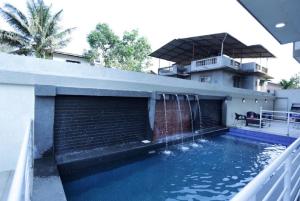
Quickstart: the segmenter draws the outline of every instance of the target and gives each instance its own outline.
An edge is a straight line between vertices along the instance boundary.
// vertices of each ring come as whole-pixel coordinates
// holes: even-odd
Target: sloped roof
[[[229,34],[227,33],[220,33],[216,34],[192,37],[187,38],[175,39],[166,44],[157,50],[150,54],[150,56],[178,63],[188,61],[220,55],[221,51],[222,42],[224,39],[223,53],[233,58],[266,58],[275,57],[274,55],[261,45],[254,45],[248,46],[238,40]]]

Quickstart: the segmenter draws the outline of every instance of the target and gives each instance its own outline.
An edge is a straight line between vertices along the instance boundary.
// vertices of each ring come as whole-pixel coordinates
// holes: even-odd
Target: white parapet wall
[[[18,158],[23,137],[29,122],[34,116],[34,90],[33,86],[0,84],[0,136],[0,172],[15,169],[16,163]]]

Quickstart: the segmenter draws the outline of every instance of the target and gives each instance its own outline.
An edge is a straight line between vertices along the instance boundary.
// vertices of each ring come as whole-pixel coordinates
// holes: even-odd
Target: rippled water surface
[[[184,152],[180,150],[175,146],[172,147],[172,154],[168,156],[161,153],[153,155],[146,159],[133,162],[111,170],[102,172],[64,183],[64,187],[68,200],[85,201],[162,201],[187,200],[191,201],[198,200],[228,200],[252,179],[268,164],[286,148],[282,146],[243,140],[227,136],[220,136],[206,141],[197,142],[202,146],[195,148],[190,147],[190,149]]]

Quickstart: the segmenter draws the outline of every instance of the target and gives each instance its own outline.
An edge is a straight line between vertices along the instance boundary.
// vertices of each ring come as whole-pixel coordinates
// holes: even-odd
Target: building
[[[59,61],[63,61],[71,63],[82,64],[82,63],[85,64],[89,64],[89,62],[85,59],[83,55],[81,55],[69,53],[59,51],[55,51],[53,54],[53,60]]]
[[[300,0],[280,1],[266,0],[262,1],[242,0],[237,0],[260,24],[281,44],[293,43],[293,55],[296,60],[300,63],[300,26],[299,20],[300,14],[299,10],[300,10]],[[261,8],[267,8],[268,12],[266,10]]]
[[[186,38],[174,39],[149,55],[153,57],[173,62],[174,64],[167,67],[159,68],[158,73],[160,75],[195,80],[201,82],[212,83],[224,86],[240,88],[266,92],[267,90],[267,83],[272,78],[268,73],[268,68],[255,62],[243,62],[243,59],[266,58],[274,58],[274,55],[261,45],[255,45],[247,46],[229,34],[227,33],[221,33],[217,34]]]
[[[267,90],[268,93],[273,93],[274,94],[276,90],[281,90],[282,88],[282,87],[279,83],[269,82],[268,81]]]

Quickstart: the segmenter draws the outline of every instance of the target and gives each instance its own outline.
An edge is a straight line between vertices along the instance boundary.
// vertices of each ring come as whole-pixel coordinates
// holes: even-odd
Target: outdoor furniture
[[[248,113],[247,111],[246,120],[246,126],[249,126],[249,124],[252,125],[260,126],[262,127],[265,126],[265,120],[262,119],[261,124],[261,125],[260,124],[260,115],[254,112],[250,111]]]
[[[241,114],[235,113],[235,115],[234,124],[232,125],[237,126],[238,122],[245,121],[246,120],[246,116]]]

